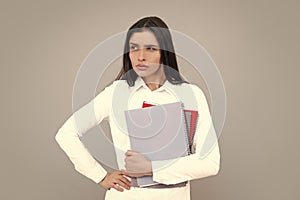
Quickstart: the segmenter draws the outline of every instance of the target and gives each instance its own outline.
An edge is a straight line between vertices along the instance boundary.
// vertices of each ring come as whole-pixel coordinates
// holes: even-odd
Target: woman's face
[[[160,62],[160,55],[159,44],[155,36],[152,32],[148,31],[145,31],[141,32],[135,32],[131,37],[129,41],[129,45],[130,49],[129,55],[133,69],[138,75],[139,76],[143,77],[149,80],[149,81],[158,79],[156,78],[158,77],[162,77],[163,71],[163,67],[161,67]]]

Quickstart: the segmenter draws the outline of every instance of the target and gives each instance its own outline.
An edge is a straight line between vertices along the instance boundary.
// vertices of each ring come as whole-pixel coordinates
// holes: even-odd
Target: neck
[[[164,74],[161,74],[163,75],[154,79],[150,79],[145,77],[143,77],[143,79],[148,87],[150,90],[151,88],[151,91],[155,90],[162,86],[166,80],[166,78]]]

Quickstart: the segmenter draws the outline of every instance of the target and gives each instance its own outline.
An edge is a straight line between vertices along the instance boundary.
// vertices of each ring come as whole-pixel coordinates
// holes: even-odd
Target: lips
[[[146,70],[148,67],[147,65],[138,64],[137,66],[136,64],[136,68],[142,71]]]

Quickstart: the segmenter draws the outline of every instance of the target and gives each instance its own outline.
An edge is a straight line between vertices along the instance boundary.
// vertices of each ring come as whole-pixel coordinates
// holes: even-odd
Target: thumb
[[[138,153],[132,150],[128,150],[125,154],[126,156],[130,156],[135,155]]]

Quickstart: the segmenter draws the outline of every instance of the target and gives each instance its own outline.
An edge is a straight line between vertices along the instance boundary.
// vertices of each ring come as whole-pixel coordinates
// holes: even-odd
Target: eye
[[[130,45],[130,50],[137,50],[137,46],[135,45]]]
[[[153,46],[150,46],[145,49],[152,51],[157,51],[155,50],[159,49]]]

